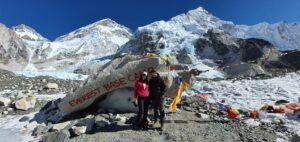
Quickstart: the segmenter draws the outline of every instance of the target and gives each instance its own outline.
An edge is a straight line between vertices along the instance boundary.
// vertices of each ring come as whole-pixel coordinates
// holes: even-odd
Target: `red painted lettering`
[[[75,100],[72,100],[69,102],[70,106],[73,106],[71,107],[75,106],[74,101]]]
[[[81,104],[86,101],[90,99],[98,94],[100,94],[100,88],[98,88],[92,91],[87,93],[83,96],[74,100],[72,100],[69,102],[70,106],[73,106]]]
[[[129,75],[128,78],[129,81],[135,81],[135,76],[133,75]]]
[[[79,98],[77,99],[76,100],[75,98],[74,103],[77,105],[82,103],[82,100]]]
[[[113,84],[114,88],[116,88],[120,86],[119,80],[116,80],[113,82],[114,86]]]
[[[107,91],[108,91],[112,88],[110,83],[108,83],[104,85],[104,87],[106,90]]]
[[[126,85],[126,82],[124,77],[120,78],[119,81],[120,85],[123,85],[121,86]]]
[[[101,92],[100,89],[101,88],[97,88],[96,90],[95,88],[96,94],[99,94]]]

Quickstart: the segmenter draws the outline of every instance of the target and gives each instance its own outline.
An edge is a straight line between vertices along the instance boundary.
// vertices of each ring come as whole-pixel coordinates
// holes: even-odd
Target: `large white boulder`
[[[12,101],[8,98],[0,97],[0,106],[9,106],[11,102]]]
[[[31,108],[34,108],[35,107],[36,99],[34,96],[27,96],[29,97],[25,97],[15,102],[15,107],[20,110],[27,110]]]
[[[87,126],[73,126],[72,129],[75,134],[78,135],[78,136],[87,132]]]
[[[56,124],[53,125],[52,130],[57,131],[63,130],[65,128],[70,124],[70,121],[65,122]]]
[[[46,86],[47,89],[58,89],[59,88],[58,84],[54,83],[48,83]]]
[[[196,116],[204,120],[209,120],[210,118],[210,116],[206,114],[202,113],[197,113]]]

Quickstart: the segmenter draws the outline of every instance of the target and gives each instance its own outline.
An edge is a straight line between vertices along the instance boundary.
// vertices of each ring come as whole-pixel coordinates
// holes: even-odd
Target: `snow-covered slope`
[[[185,46],[190,46],[190,44],[193,44],[194,39],[198,37],[204,33],[209,29],[218,29],[229,33],[239,38],[260,38],[266,40],[270,42],[276,46],[281,50],[291,50],[300,48],[300,41],[297,39],[300,39],[300,24],[294,23],[289,24],[284,22],[274,24],[262,23],[255,25],[251,26],[241,25],[235,25],[233,22],[220,20],[220,19],[214,16],[207,11],[201,7],[197,8],[197,9],[189,11],[185,14],[182,14],[172,18],[168,21],[160,21],[138,28],[137,35],[141,33],[150,33],[163,34],[167,42],[166,47],[176,47],[179,45]]]
[[[47,41],[49,40],[43,37],[43,36],[38,33],[32,28],[23,24],[20,25],[12,27],[12,30],[21,38],[26,40],[35,41]]]
[[[239,38],[261,38],[271,42],[281,50],[287,50],[298,49],[300,46],[300,24],[292,23],[294,24],[283,23],[271,24],[263,23],[252,26],[238,25],[228,21],[224,21],[214,16],[201,7],[186,13],[174,17],[167,21],[158,21],[140,28],[139,27],[133,37],[129,29],[117,23],[110,19],[104,19],[84,27],[78,29],[70,33],[60,37],[54,41],[50,41],[43,37],[30,27],[23,25],[16,26],[11,29],[6,28],[6,31],[10,31],[11,38],[2,42],[0,50],[0,54],[4,55],[6,63],[22,59],[22,65],[17,68],[11,68],[11,70],[31,70],[35,71],[42,70],[73,70],[84,64],[89,64],[90,61],[96,59],[106,59],[112,55],[122,46],[121,51],[129,51],[134,52],[134,50],[140,49],[144,52],[154,51],[159,53],[168,55],[173,53],[182,54],[184,58],[188,57],[195,61],[195,47],[197,40],[203,36],[209,29],[213,29],[227,32]],[[0,35],[7,37],[7,32],[1,32]],[[8,55],[8,51],[14,53]],[[108,60],[103,61],[103,63],[107,62]],[[0,65],[2,69],[4,65]],[[189,62],[187,59],[185,62]]]
[[[109,19],[102,20],[72,32],[64,36],[58,38],[48,46],[50,47],[47,49],[52,51],[47,54],[48,58],[59,56],[68,56],[65,54],[79,55],[86,55],[91,54],[96,56],[101,54],[101,56],[115,54],[116,50],[122,45],[126,43],[131,37],[131,33],[129,29],[125,27],[120,25],[113,21]]]
[[[237,37],[244,38],[252,38],[252,37],[264,39],[272,43],[277,46],[280,50],[290,50],[299,49],[300,47],[300,40],[299,42],[300,36],[300,24],[298,23],[291,23],[291,24],[284,22],[280,22],[278,23],[273,24],[265,23],[261,23],[256,25],[250,26],[243,25],[229,26],[223,26],[224,30]]]
[[[118,48],[124,44],[130,39],[132,34],[128,28],[124,27],[109,19],[105,19],[92,24],[74,31],[64,36],[58,38],[53,42],[45,42],[40,45],[36,45],[41,47],[34,56],[35,64],[43,63],[53,61],[50,66],[56,66],[55,69],[66,69],[67,65],[73,68],[91,60],[94,59],[112,55],[116,52]],[[41,65],[40,68],[46,68]],[[42,43],[33,43],[36,44],[40,44]],[[62,65],[64,67],[58,67]]]
[[[141,37],[141,41],[148,38],[143,35],[152,35],[150,36],[157,35],[158,40],[163,46],[163,50],[161,50],[162,54],[168,54],[173,51],[186,50],[190,54],[194,54],[194,45],[196,41],[199,37],[205,33],[210,29],[216,29],[225,24],[233,24],[230,22],[223,21],[212,15],[205,10],[201,7],[190,11],[185,14],[182,14],[172,18],[168,21],[158,21],[143,27],[138,28],[136,35],[137,38]]]
[[[193,88],[203,93],[209,93],[213,94],[210,99],[213,101],[220,102],[224,100],[233,106],[238,108],[253,109],[258,109],[264,104],[271,104],[278,100],[287,100],[293,102],[297,102],[297,99],[300,94],[299,86],[300,84],[300,77],[299,73],[289,73],[287,75],[270,79],[260,80],[248,80],[246,79],[234,81],[235,80],[225,80],[213,82],[199,82],[194,85]]]
[[[221,58],[215,53],[219,53],[223,51],[227,51],[226,47],[232,48],[234,52],[239,52],[241,47],[249,48],[255,45],[257,50],[254,50],[248,55],[257,54],[254,52],[262,50],[266,44],[268,48],[277,47],[281,50],[290,50],[299,48],[300,46],[298,39],[300,39],[300,34],[296,32],[300,30],[297,24],[293,24],[281,23],[272,25],[264,23],[252,26],[236,25],[232,22],[222,20],[214,16],[200,6],[199,8],[187,12],[187,13],[176,16],[167,21],[158,21],[142,27],[139,27],[134,36],[130,41],[119,50],[119,52],[126,52],[138,54],[150,53],[154,53],[162,55],[168,55],[171,59],[173,61],[180,63],[189,64],[191,68],[201,65],[201,68],[210,68],[213,72],[217,71],[218,65],[209,63],[202,62],[210,56],[212,60],[229,60],[227,59],[233,55],[222,56]],[[215,32],[216,38],[201,41],[198,39],[208,39],[204,36],[211,28]],[[242,43],[241,38],[254,38],[265,39],[261,40],[252,39],[247,42]],[[200,47],[213,47],[211,48],[205,48],[205,52],[198,52]],[[217,36],[222,34],[217,34],[226,32],[232,35],[226,36]],[[236,54],[231,58],[238,58],[240,54]],[[234,62],[233,66],[239,64],[239,62]],[[263,41],[265,40],[270,42]]]
[[[118,48],[124,44],[130,39],[132,35],[131,31],[127,28],[117,23],[110,19],[104,19],[74,31],[66,35],[62,36],[58,38],[52,42],[43,37],[30,27],[24,25],[20,25],[12,28],[12,30],[7,28],[5,30],[10,32],[24,46],[24,51],[26,51],[26,55],[24,55],[28,62],[23,64],[20,68],[11,68],[11,70],[16,71],[16,70],[35,71],[43,70],[46,71],[52,71],[57,70],[72,71],[82,64],[86,64],[91,60],[108,56],[114,55]],[[6,51],[14,51],[18,52],[12,48]],[[15,55],[14,58],[16,58],[21,55]],[[0,35],[4,34],[3,31]]]

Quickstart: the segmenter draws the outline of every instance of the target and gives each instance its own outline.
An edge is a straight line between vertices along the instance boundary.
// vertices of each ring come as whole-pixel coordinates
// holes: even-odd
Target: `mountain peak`
[[[174,35],[179,34],[184,34],[186,35],[191,34],[200,35],[207,32],[208,29],[215,29],[223,25],[224,24],[232,24],[232,22],[223,21],[209,13],[208,11],[201,7],[196,8],[198,9],[191,10],[186,13],[176,16],[167,21],[160,21],[138,28],[138,32],[144,32],[144,31],[152,33],[161,32],[163,31],[169,33],[173,33]]]
[[[98,25],[107,26],[116,25],[120,25],[118,23],[113,20],[109,18],[104,18],[106,19],[103,19],[92,24],[90,25]]]
[[[202,7],[198,7],[198,8],[188,11],[188,13],[197,13],[200,14],[198,13],[205,14],[209,14],[209,12],[205,9]]]
[[[19,30],[23,29],[24,30],[28,30],[36,32],[34,29],[24,24],[19,24],[21,25],[13,26],[12,29],[15,30]]]
[[[76,38],[80,38],[84,37],[88,35],[94,35],[99,36],[99,34],[105,36],[105,35],[113,32],[114,33],[118,33],[122,36],[129,38],[132,34],[129,28],[119,24],[111,19],[107,18],[102,20],[101,20],[83,27],[71,32],[68,34],[60,37],[55,40],[58,41],[62,41],[71,40]]]
[[[21,38],[26,40],[35,41],[47,41],[49,40],[45,38],[34,30],[34,29],[26,25],[22,24],[20,25],[19,25],[12,27],[12,30]]]

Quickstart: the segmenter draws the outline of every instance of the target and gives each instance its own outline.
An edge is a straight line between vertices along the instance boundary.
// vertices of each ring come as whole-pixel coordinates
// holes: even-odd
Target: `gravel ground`
[[[9,90],[33,90],[38,91],[39,94],[44,94],[42,93],[51,94],[59,92],[65,92],[67,93],[76,88],[83,81],[78,81],[68,80],[58,79],[51,77],[43,76],[31,78],[23,76],[18,76],[14,74],[11,72],[3,70],[0,69],[0,91]],[[59,88],[58,90],[46,90],[45,87],[48,83],[54,83],[58,84]]]
[[[182,98],[182,104],[179,111],[175,113],[167,113],[164,131],[159,131],[157,126],[152,127],[148,130],[137,130],[133,128],[132,124],[122,123],[120,122],[114,123],[106,127],[93,127],[93,130],[85,134],[65,139],[63,141],[76,142],[92,142],[96,141],[119,142],[144,141],[146,142],[155,141],[206,141],[219,142],[223,141],[234,142],[244,141],[251,142],[263,142],[261,141],[271,142],[275,141],[279,137],[277,132],[284,133],[284,135],[290,137],[291,133],[285,131],[286,129],[280,125],[276,124],[272,124],[256,126],[250,126],[239,120],[230,120],[224,115],[219,115],[214,111],[210,112],[203,109],[203,103],[191,98]],[[63,93],[68,94],[75,88],[79,87],[81,81],[62,80],[49,77],[41,77],[29,78],[21,76],[17,76],[7,71],[0,70],[0,89],[1,95],[10,97],[13,101],[18,98],[18,94],[49,95],[59,93]],[[48,101],[43,101],[39,100],[34,109],[30,109],[26,111],[22,111],[14,109],[5,115],[22,115],[37,111]],[[45,89],[46,83],[57,83],[59,87],[58,89],[54,90]],[[202,117],[198,117],[200,112],[210,116],[209,120]],[[130,119],[136,115],[128,113],[129,114],[120,114]],[[8,108],[5,107],[0,107],[0,112],[2,112]],[[104,114],[92,114],[96,117]],[[45,137],[53,132],[46,132]],[[3,93],[6,89],[11,91]],[[59,136],[54,140],[59,141]]]
[[[267,130],[261,127],[250,127],[242,123],[236,122],[231,122],[223,123],[210,120],[205,120],[200,118],[196,116],[194,112],[189,112],[184,110],[176,113],[168,114],[164,131],[158,131],[155,127],[148,130],[134,130],[132,126],[127,124],[118,124],[111,126],[107,128],[103,128],[93,132],[92,134],[86,134],[75,137],[68,140],[70,142],[92,142],[96,141],[115,142],[146,141],[144,142],[161,141],[192,141],[190,142],[197,141],[222,142],[224,141],[229,142],[249,141],[258,142],[266,141],[267,142],[272,142],[276,140],[277,136],[273,130]]]

